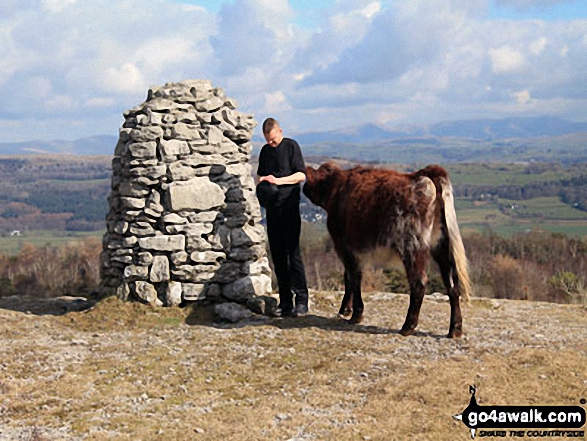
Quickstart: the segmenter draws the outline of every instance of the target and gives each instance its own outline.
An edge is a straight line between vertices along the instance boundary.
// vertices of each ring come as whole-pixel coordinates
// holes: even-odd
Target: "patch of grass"
[[[31,231],[23,231],[20,236],[4,236],[0,237],[0,253],[11,255],[17,254],[25,243],[30,243],[38,247],[50,246],[55,247],[60,247],[72,243],[84,240],[89,237],[95,237],[101,239],[104,234],[105,230],[89,232],[70,232],[51,230],[35,230]]]

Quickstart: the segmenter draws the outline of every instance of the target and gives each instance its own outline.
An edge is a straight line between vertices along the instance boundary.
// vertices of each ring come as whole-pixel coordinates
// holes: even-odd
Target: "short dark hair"
[[[263,134],[267,134],[271,132],[271,130],[275,128],[275,127],[279,127],[279,125],[278,121],[273,118],[266,118],[262,126]]]

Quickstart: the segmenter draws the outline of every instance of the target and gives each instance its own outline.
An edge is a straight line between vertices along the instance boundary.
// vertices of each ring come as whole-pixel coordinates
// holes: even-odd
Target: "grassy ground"
[[[546,197],[520,201],[513,201],[502,199],[496,201],[478,202],[460,199],[455,200],[459,226],[464,230],[486,231],[491,230],[500,235],[507,236],[534,230],[543,230],[548,232],[559,233],[577,237],[587,237],[587,213],[565,204],[557,197]],[[502,211],[499,207],[507,207]]]
[[[311,314],[305,318],[260,320],[232,326],[214,324],[209,308],[158,309],[108,298],[89,311],[57,316],[39,314],[54,312],[37,308],[26,314],[30,305],[5,299],[0,305],[0,344],[8,350],[0,362],[0,439],[179,440],[465,440],[471,438],[465,426],[451,417],[467,407],[469,384],[477,384],[479,404],[539,404],[578,405],[581,398],[587,398],[587,308],[578,306],[476,299],[464,311],[466,336],[459,340],[446,339],[449,306],[443,297],[426,298],[417,335],[405,339],[397,334],[407,307],[408,296],[379,293],[367,294],[365,324],[350,326],[332,316],[341,298],[339,293],[312,293]]]
[[[33,231],[24,231],[18,236],[4,236],[0,237],[0,253],[9,254],[16,254],[22,247],[24,243],[30,243],[38,247],[49,246],[53,246],[57,247],[82,240],[88,237],[97,237],[101,239],[105,231],[103,230],[92,232],[69,232],[45,230],[37,230]]]

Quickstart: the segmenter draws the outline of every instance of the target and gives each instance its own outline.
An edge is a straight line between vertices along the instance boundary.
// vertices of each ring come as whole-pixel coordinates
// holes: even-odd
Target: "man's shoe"
[[[308,313],[308,305],[306,304],[297,304],[293,312],[295,317],[304,316]]]
[[[274,312],[275,317],[293,317],[294,315],[294,310],[292,306],[280,306],[282,305],[278,306]]]

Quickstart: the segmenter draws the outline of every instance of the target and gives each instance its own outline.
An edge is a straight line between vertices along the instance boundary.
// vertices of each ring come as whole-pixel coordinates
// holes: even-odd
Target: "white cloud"
[[[107,68],[103,75],[101,85],[104,90],[114,92],[139,93],[145,90],[148,86],[144,76],[135,64],[128,62],[123,64],[120,68],[114,67]]]
[[[541,54],[545,49],[548,43],[548,39],[544,37],[542,37],[538,39],[533,41],[530,45],[530,51],[532,54],[537,56]]]
[[[221,74],[230,75],[240,75],[246,68],[264,65],[269,69],[279,69],[289,62],[293,48],[296,42],[293,27],[290,23],[293,17],[293,11],[286,0],[237,0],[233,3],[223,5],[219,15],[219,33],[211,38],[211,43],[214,50],[214,55],[219,64]]]
[[[291,110],[292,106],[289,104],[285,95],[282,91],[278,91],[271,93],[265,93],[265,106],[263,111],[268,114],[273,114],[280,113],[286,111]]]
[[[43,7],[52,12],[60,12],[77,2],[77,0],[42,0]]]
[[[3,0],[0,5],[0,126],[6,127],[1,137],[24,136],[21,121],[27,121],[28,132],[35,131],[49,137],[78,136],[84,130],[94,133],[116,133],[124,110],[142,102],[150,85],[191,78],[208,78],[237,100],[243,111],[256,113],[258,119],[273,115],[297,131],[330,129],[372,121],[389,124],[429,122],[448,119],[551,112],[574,119],[586,119],[587,85],[583,79],[587,66],[587,20],[491,20],[487,15],[493,0],[336,0],[329,9],[319,9],[321,18],[315,28],[296,26],[296,15],[288,0],[236,0],[224,4],[218,14],[173,0],[92,0]],[[524,6],[548,5],[549,0],[500,0],[502,4]]]
[[[85,107],[90,107],[99,108],[110,107],[114,105],[116,101],[112,98],[102,97],[96,97],[90,99],[83,103],[84,108]]]
[[[529,103],[531,100],[531,96],[529,91],[527,90],[523,90],[512,94],[512,96],[516,99],[517,103],[521,105],[525,105]]]
[[[498,74],[515,72],[519,72],[525,65],[525,58],[523,54],[509,46],[501,46],[503,47],[489,49],[489,54],[491,59],[493,72]]]

